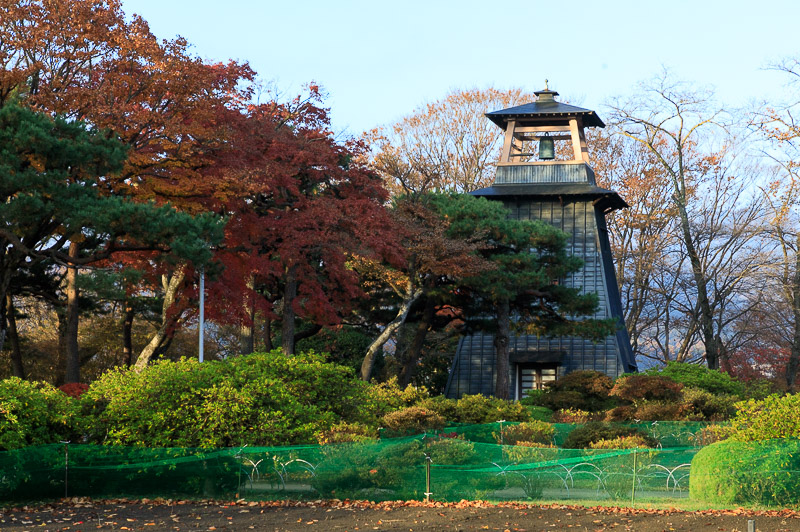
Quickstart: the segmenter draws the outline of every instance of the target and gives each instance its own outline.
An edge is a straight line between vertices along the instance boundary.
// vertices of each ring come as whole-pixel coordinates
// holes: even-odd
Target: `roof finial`
[[[547,79],[545,79],[545,90],[549,90],[549,85],[548,87],[549,80]]]

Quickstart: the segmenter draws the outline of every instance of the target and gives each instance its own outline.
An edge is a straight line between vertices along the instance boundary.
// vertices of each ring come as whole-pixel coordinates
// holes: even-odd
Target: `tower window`
[[[555,365],[551,365],[517,364],[517,399],[524,398],[529,391],[534,390],[542,390],[548,383],[557,381],[557,369]]]

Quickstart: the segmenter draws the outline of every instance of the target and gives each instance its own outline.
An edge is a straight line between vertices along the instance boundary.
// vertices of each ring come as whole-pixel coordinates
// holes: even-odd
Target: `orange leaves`
[[[109,128],[132,148],[131,156],[115,186],[122,187],[123,180],[138,185],[134,193],[146,198],[169,199],[192,211],[199,192],[209,193],[209,187],[197,187],[201,170],[211,164],[210,154],[221,147],[224,139],[220,111],[240,104],[243,95],[236,85],[253,77],[249,67],[231,62],[227,64],[208,64],[188,54],[186,41],[181,38],[160,42],[152,35],[146,22],[135,16],[127,23],[119,1],[74,0],[69,2],[48,2],[43,0],[7,1],[0,2],[0,19],[7,22],[0,25],[0,60],[5,71],[0,80],[0,105],[4,94],[19,91],[24,102],[33,107],[88,121],[99,128]],[[193,178],[191,201],[187,201],[186,183],[175,180]]]
[[[367,135],[377,147],[371,162],[393,194],[441,191],[466,192],[490,185],[494,177],[494,166],[499,156],[502,131],[484,117],[484,113],[531,101],[535,98],[519,89],[503,90],[490,88],[482,90],[453,91],[441,100],[429,103],[390,127],[374,130]]]

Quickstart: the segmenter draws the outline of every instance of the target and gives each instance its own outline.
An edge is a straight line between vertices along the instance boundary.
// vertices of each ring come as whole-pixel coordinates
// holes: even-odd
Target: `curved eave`
[[[501,200],[507,198],[532,198],[551,199],[556,198],[563,202],[582,200],[591,200],[594,205],[599,207],[604,213],[630,207],[616,192],[587,184],[512,184],[510,185],[497,185],[469,192],[474,196]]]
[[[486,115],[490,120],[502,129],[506,131],[507,122],[512,119],[522,121],[533,119],[540,119],[544,118],[560,120],[567,120],[571,118],[580,117],[585,127],[594,127],[605,128],[605,123],[593,112],[584,114],[566,113],[542,113],[533,115],[527,114],[508,114],[497,116]]]
[[[558,119],[580,118],[584,126],[605,128],[605,124],[595,111],[555,101],[542,102],[538,101],[488,113],[484,115],[501,128],[505,129],[508,120],[513,119],[523,121],[527,120]]]

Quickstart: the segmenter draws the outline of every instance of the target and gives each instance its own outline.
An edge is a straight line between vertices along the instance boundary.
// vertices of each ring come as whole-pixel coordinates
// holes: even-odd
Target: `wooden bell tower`
[[[564,281],[567,285],[598,294],[599,304],[595,319],[617,318],[620,324],[617,332],[597,344],[585,339],[574,337],[549,338],[526,335],[512,337],[510,344],[510,397],[520,400],[529,389],[537,389],[573,370],[596,370],[613,377],[626,372],[635,372],[637,368],[623,320],[621,301],[612,259],[605,218],[608,212],[629,207],[616,192],[597,187],[594,173],[588,163],[588,152],[584,128],[606,126],[594,111],[558,102],[555,98],[559,94],[547,88],[536,92],[537,100],[531,103],[488,113],[487,117],[505,131],[503,147],[493,186],[472,192],[476,196],[503,202],[513,218],[545,221],[569,234],[568,252],[584,259],[584,267]],[[477,333],[460,339],[444,395],[454,398],[467,394],[494,395],[496,374],[493,334]]]

